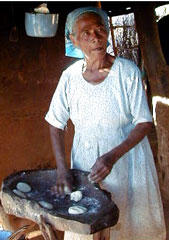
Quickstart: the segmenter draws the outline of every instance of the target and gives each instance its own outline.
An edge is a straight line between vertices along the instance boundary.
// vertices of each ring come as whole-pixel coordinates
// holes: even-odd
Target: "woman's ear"
[[[76,38],[73,34],[70,34],[69,37],[75,47],[78,48],[79,46],[78,42]]]

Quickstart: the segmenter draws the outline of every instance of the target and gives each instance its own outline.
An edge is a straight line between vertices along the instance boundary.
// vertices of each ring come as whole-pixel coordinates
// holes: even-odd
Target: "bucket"
[[[12,233],[10,231],[0,230],[0,240],[6,240]]]
[[[55,36],[57,31],[58,25],[59,14],[53,14],[35,13],[27,13],[26,11],[25,16],[25,27],[26,33],[28,36],[35,37],[53,37]]]

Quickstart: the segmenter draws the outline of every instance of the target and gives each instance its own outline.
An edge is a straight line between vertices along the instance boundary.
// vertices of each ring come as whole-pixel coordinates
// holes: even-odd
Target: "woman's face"
[[[81,16],[76,22],[73,31],[74,29],[74,34],[69,36],[70,37],[75,47],[79,47],[85,55],[86,57],[91,59],[100,57],[104,56],[106,53],[107,43],[107,39],[108,35],[105,27],[101,18],[97,14],[91,13],[86,13]]]

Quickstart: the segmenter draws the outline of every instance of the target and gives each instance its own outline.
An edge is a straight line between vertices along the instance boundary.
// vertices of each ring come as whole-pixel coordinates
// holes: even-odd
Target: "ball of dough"
[[[77,202],[81,200],[82,198],[82,192],[78,190],[79,191],[72,192],[70,196],[70,200]]]
[[[31,191],[31,187],[26,183],[22,182],[18,182],[16,187],[17,187],[18,190],[22,192],[26,193]]]
[[[87,212],[87,208],[80,206],[76,205],[78,206],[72,206],[68,209],[68,213],[71,214],[77,214],[75,215],[79,214],[82,214],[86,212]]]
[[[14,189],[13,188],[13,192],[20,197],[25,198],[26,198],[25,194],[24,193],[19,191],[20,190]]]
[[[50,203],[43,201],[39,201],[39,204],[43,207],[47,209],[51,209],[49,210],[53,209],[53,205]]]

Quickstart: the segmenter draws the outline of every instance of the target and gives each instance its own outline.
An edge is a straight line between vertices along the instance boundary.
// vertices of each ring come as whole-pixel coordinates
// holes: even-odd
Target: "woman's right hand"
[[[61,195],[63,196],[69,193],[71,193],[73,182],[73,177],[67,165],[66,159],[65,157],[64,130],[54,127],[51,124],[50,127],[50,133],[52,144],[54,155],[56,160],[57,170],[57,174],[56,185],[51,188],[52,191],[57,195]]]
[[[51,190],[59,196],[63,196],[71,193],[72,192],[73,178],[72,173],[71,175],[70,169],[66,168],[59,169],[58,167],[57,172],[57,178],[56,185],[52,187],[52,189]]]

